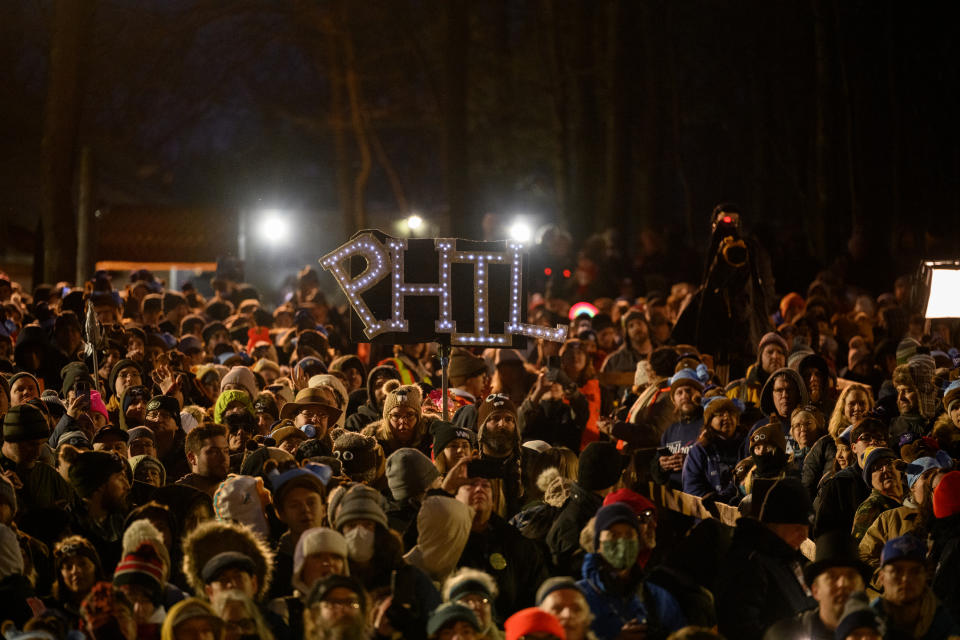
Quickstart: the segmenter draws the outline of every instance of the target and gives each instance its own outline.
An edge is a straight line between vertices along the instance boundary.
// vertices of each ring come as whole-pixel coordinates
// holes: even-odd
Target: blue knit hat
[[[599,550],[600,544],[599,540],[601,533],[616,524],[621,523],[628,524],[639,532],[639,521],[637,516],[631,508],[624,503],[619,502],[601,508],[596,515],[594,529],[594,548]]]

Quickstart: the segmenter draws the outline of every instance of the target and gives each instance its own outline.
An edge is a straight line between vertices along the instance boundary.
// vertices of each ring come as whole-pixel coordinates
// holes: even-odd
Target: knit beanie
[[[872,486],[871,477],[874,466],[886,460],[896,460],[898,455],[892,450],[885,447],[867,447],[860,456],[859,463],[861,467],[864,481],[868,486]]]
[[[703,381],[695,370],[688,368],[684,368],[674,374],[670,380],[670,390],[671,394],[678,389],[684,386],[689,386],[702,393],[704,386]],[[705,365],[700,365],[705,372],[706,370]]]
[[[234,402],[241,402],[250,415],[255,417],[256,413],[251,400],[251,396],[244,391],[240,390],[227,390],[221,392],[217,400],[214,411],[214,421],[219,424],[223,423],[225,413],[229,405]]]
[[[464,605],[454,602],[449,602],[440,605],[431,613],[427,623],[426,631],[429,638],[434,638],[438,636],[439,632],[449,625],[461,621],[465,622],[471,625],[477,633],[480,631],[480,626],[475,614],[471,609]]]
[[[24,570],[24,563],[18,539],[16,534],[8,525],[0,524],[0,581],[12,575],[23,574]]]
[[[50,436],[49,428],[45,417],[39,409],[29,404],[22,404],[10,408],[4,417],[3,424],[3,440],[11,442],[17,442],[46,439]]]
[[[95,412],[100,414],[109,421],[109,414],[106,406],[99,392],[95,390],[90,390],[90,409]]]
[[[487,419],[495,412],[505,412],[509,413],[514,417],[514,421],[517,422],[517,408],[507,395],[498,393],[487,396],[483,401],[478,408],[478,415],[477,420],[478,432],[482,430]]]
[[[487,364],[483,357],[476,356],[469,351],[463,348],[454,348],[451,353],[448,370],[448,375],[452,382],[452,386],[457,386],[467,379],[488,371]]]
[[[774,331],[772,331],[765,334],[761,339],[758,345],[757,352],[757,361],[759,364],[764,349],[769,345],[775,345],[781,348],[785,357],[789,352],[789,348],[787,342],[781,335]]]
[[[371,482],[376,479],[382,458],[382,450],[374,437],[368,436],[338,428],[331,432],[331,437],[333,441],[333,455],[340,461],[343,474],[358,482]]]
[[[875,610],[869,606],[868,598],[866,592],[855,592],[849,596],[843,610],[841,619],[834,633],[834,637],[838,640],[844,640],[856,630],[862,628],[868,628],[882,634],[884,627]]]
[[[477,594],[485,596],[492,601],[499,595],[499,589],[493,577],[488,573],[469,567],[463,567],[448,577],[444,582],[441,594],[445,602],[455,602],[465,595]]]
[[[505,621],[505,640],[518,640],[525,636],[539,633],[552,635],[561,640],[566,640],[565,630],[556,617],[550,613],[535,607],[519,610]]]
[[[92,388],[93,384],[88,367],[84,362],[77,361],[69,363],[62,368],[60,372],[60,376],[62,380],[61,391],[61,397],[66,398],[68,393],[74,386],[77,381],[87,381]]]
[[[328,504],[328,516],[337,530],[341,530],[347,524],[359,519],[371,520],[385,528],[389,527],[384,508],[385,502],[383,496],[375,489],[366,485],[357,484],[347,488],[341,487],[331,493]]]
[[[14,374],[10,377],[8,386],[12,389],[12,388],[17,381],[23,378],[31,380],[39,391],[41,388],[39,381],[34,375],[28,372],[22,371]],[[21,334],[23,333],[21,330]]]
[[[163,570],[162,562],[153,545],[148,542],[143,542],[133,551],[125,554],[117,565],[114,573],[113,582],[114,586],[137,585],[146,589],[154,606],[162,603],[164,591]]]
[[[623,488],[610,493],[603,499],[603,505],[606,506],[617,503],[627,504],[635,514],[639,515],[646,511],[651,510],[656,513],[656,505],[646,497],[636,492],[626,488]]]
[[[806,488],[799,480],[791,478],[784,478],[775,482],[769,489],[764,497],[759,513],[759,521],[766,524],[793,524],[808,525],[812,507]]]
[[[917,353],[920,343],[916,340],[909,337],[904,337],[896,347],[896,361],[897,365],[906,364],[909,359]]]
[[[227,384],[236,384],[241,386],[248,394],[251,399],[256,397],[258,390],[255,377],[253,373],[249,368],[239,365],[232,368],[221,378],[220,387],[222,392]]]
[[[960,512],[960,471],[950,471],[942,477],[939,483],[933,493],[933,508],[935,517],[940,519],[949,517]]]
[[[469,429],[458,427],[452,423],[439,420],[435,420],[431,425],[431,433],[433,436],[433,447],[432,451],[434,458],[440,455],[445,448],[453,441],[459,439],[464,439],[470,442],[472,448],[476,448],[477,444],[476,439],[476,433]]]
[[[107,483],[112,475],[124,472],[126,463],[115,454],[104,451],[87,451],[81,453],[70,466],[68,474],[70,483],[82,498],[86,498],[90,496]]]
[[[638,319],[644,321],[646,324],[646,318],[644,314],[641,310],[634,308],[630,308],[620,319],[622,330],[626,332],[627,327],[632,320]]]
[[[97,576],[102,575],[101,561],[97,551],[89,540],[79,535],[73,535],[63,538],[54,544],[53,553],[55,567],[55,571],[59,574],[62,564],[68,559],[75,556],[83,556],[90,560],[93,564],[96,570]]]
[[[602,532],[609,529],[614,525],[620,523],[627,524],[639,531],[639,520],[635,512],[625,503],[617,502],[600,508],[596,514],[594,526],[594,549],[600,549],[600,536]]]
[[[768,444],[776,447],[779,452],[786,452],[786,440],[780,424],[771,422],[757,428],[750,436],[750,449],[752,454],[753,447],[760,444]]]
[[[169,552],[165,545],[161,534],[155,525],[148,518],[144,517],[130,523],[124,532],[122,540],[122,555],[126,555],[137,549],[141,544],[148,543],[152,545],[154,551],[161,561],[162,571],[161,582],[166,583],[170,569],[170,559]]]
[[[573,590],[583,593],[575,580],[571,577],[565,576],[557,576],[546,580],[541,584],[536,593],[535,601],[538,606],[542,605],[545,599],[553,592],[561,590]]]
[[[386,422],[390,413],[395,407],[405,407],[415,412],[418,422],[422,417],[422,409],[421,411],[422,398],[421,391],[419,387],[415,385],[403,385],[395,386],[389,382],[383,388],[389,390],[386,395],[383,402],[383,408],[382,417]]]
[[[439,471],[425,454],[415,448],[400,448],[388,457],[386,463],[386,475],[389,488],[395,501],[401,501],[424,493],[439,476]]]
[[[577,483],[587,491],[603,490],[613,486],[619,481],[624,465],[624,460],[613,442],[596,441],[588,444],[580,454]]]
[[[137,480],[137,474],[138,470],[152,468],[158,470],[160,477],[160,486],[166,485],[166,471],[164,466],[160,460],[153,456],[143,454],[129,457],[127,461],[131,467],[134,479]]]
[[[115,387],[116,379],[122,369],[129,367],[134,367],[142,374],[142,370],[139,364],[132,360],[124,358],[117,362],[111,369],[108,379],[108,394],[112,396],[115,392]]]
[[[293,558],[293,572],[292,585],[302,593],[308,593],[311,586],[303,582],[301,575],[302,569],[307,557],[322,553],[329,553],[345,559],[344,568],[349,576],[349,564],[345,561],[348,557],[348,545],[343,535],[337,531],[326,527],[314,527],[302,533],[296,545]]]

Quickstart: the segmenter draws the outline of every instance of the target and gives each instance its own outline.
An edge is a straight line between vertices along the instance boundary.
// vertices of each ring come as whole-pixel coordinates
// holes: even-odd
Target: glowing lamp
[[[926,318],[960,318],[960,261],[924,261],[921,267],[921,282],[926,286],[927,296],[924,314]]]

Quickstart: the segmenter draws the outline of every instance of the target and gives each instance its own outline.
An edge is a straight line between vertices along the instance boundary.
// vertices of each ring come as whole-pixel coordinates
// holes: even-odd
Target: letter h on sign
[[[336,279],[363,325],[363,332],[368,340],[386,339],[389,333],[397,340],[428,341],[447,336],[451,345],[507,347],[515,344],[514,337],[529,337],[560,341],[566,336],[567,327],[562,325],[552,328],[522,323],[524,285],[523,244],[510,241],[481,243],[445,238],[434,239],[431,246],[421,239],[416,247],[408,246],[407,240],[384,236],[384,243],[372,232],[362,232],[319,261]],[[427,252],[435,254],[437,261],[437,282],[408,282],[408,257],[415,258],[417,264],[423,264]],[[438,311],[433,318],[428,336],[421,329],[412,331],[408,311],[421,322],[428,306],[417,304],[409,311],[406,304],[407,297],[436,298]],[[454,275],[454,265],[472,265],[472,314],[462,310],[463,305],[454,305],[454,289],[462,296],[463,277]],[[510,273],[505,288],[494,285],[493,264]],[[345,264],[356,257],[362,258],[366,266],[353,276]],[[504,319],[502,332],[490,331],[491,320],[497,317]],[[473,331],[458,330],[462,324],[472,325]],[[381,284],[390,275],[388,292]]]

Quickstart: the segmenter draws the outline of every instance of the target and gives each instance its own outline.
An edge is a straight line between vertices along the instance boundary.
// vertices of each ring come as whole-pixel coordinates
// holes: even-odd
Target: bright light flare
[[[942,268],[932,267],[929,296],[925,314],[925,318],[960,318],[960,297],[958,293],[960,289],[960,269],[952,268]]]
[[[412,231],[416,231],[420,229],[423,225],[424,221],[422,217],[416,214],[411,214],[406,220],[407,227]]]
[[[509,229],[510,238],[521,243],[529,243],[533,237],[533,230],[529,225],[521,220],[518,220],[513,223]]]
[[[283,244],[290,238],[291,232],[291,226],[288,218],[283,215],[279,212],[270,210],[263,213],[258,225],[258,235],[265,240],[268,244],[275,245]]]

